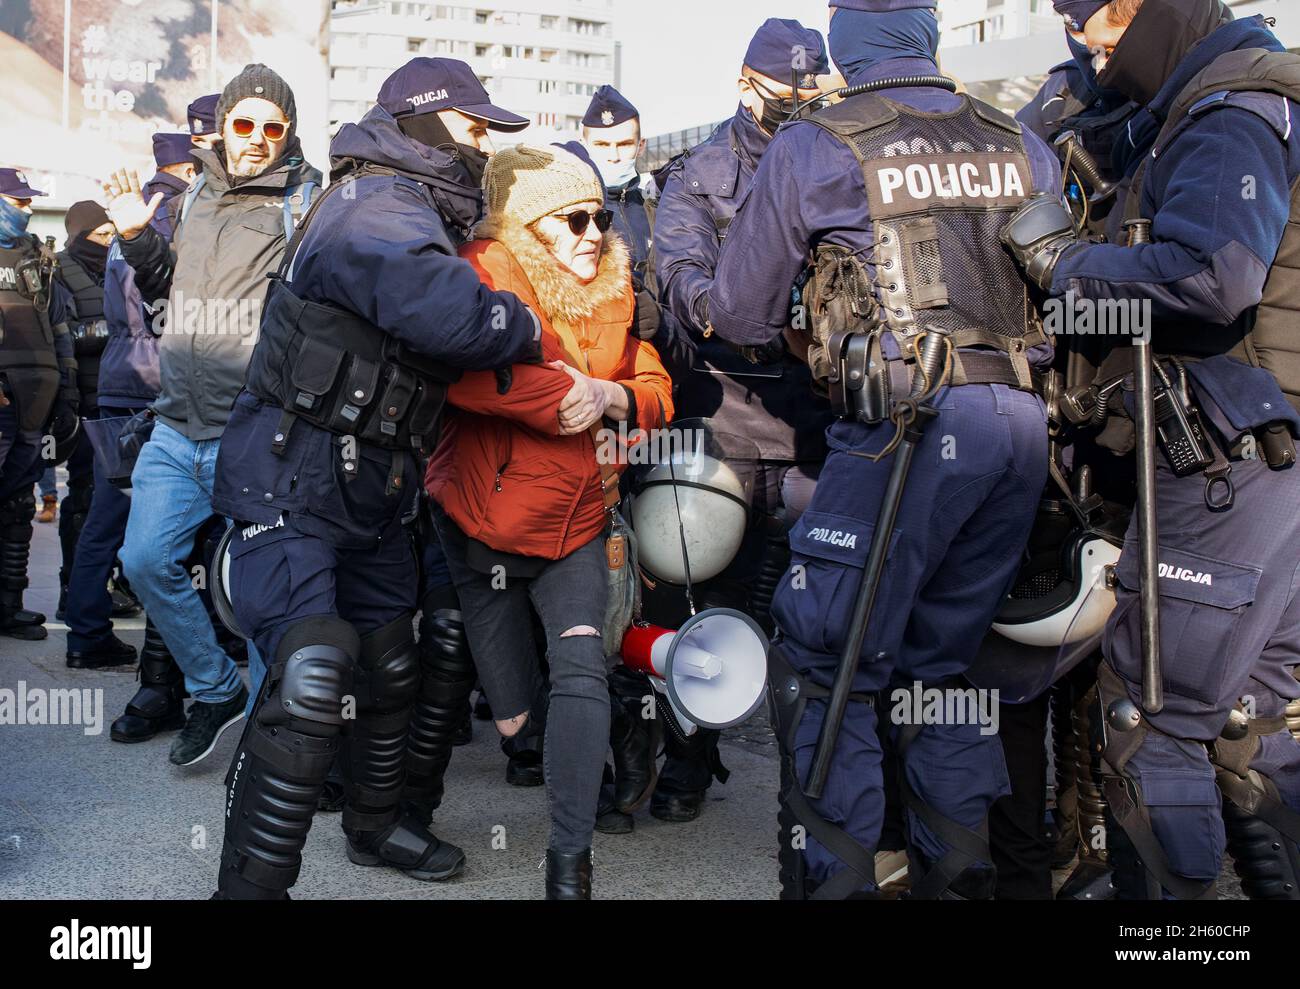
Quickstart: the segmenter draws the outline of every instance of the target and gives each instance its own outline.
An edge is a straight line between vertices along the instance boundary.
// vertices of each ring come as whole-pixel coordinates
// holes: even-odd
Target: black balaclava
[[[92,201],[81,201],[70,207],[65,218],[65,229],[68,236],[66,247],[68,253],[99,281],[103,280],[108,252],[108,247],[93,242],[87,239],[86,235],[110,220],[102,206]]]
[[[1225,22],[1222,17],[1223,8],[1218,0],[1145,0],[1097,77],[1099,87],[1120,91],[1143,106],[1151,102],[1182,60],[1193,47]]]
[[[420,114],[409,114],[396,118],[399,127],[403,134],[412,140],[432,148],[453,148],[461,166],[467,184],[475,188],[480,187],[488,156],[475,147],[456,143],[436,111]]]

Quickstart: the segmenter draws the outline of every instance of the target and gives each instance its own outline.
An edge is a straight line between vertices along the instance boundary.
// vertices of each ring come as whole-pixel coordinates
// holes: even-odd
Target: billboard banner
[[[5,111],[0,116],[0,165],[22,167],[37,186],[52,196],[39,205],[58,208],[100,194],[99,180],[115,168],[127,166],[152,175],[151,137],[154,132],[185,130],[186,106],[200,95],[217,92],[248,62],[264,62],[284,77],[294,90],[299,116],[298,130],[308,159],[326,170],[329,0],[0,0],[0,63],[5,66]]]

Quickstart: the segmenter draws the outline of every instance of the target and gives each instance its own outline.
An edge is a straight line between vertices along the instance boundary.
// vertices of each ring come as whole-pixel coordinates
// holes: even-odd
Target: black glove
[[[1050,290],[1054,270],[1060,258],[1079,242],[1072,215],[1059,199],[1049,194],[1038,194],[1020,207],[1000,233],[1000,238],[1024,270],[1027,278],[1044,290]]]
[[[758,365],[767,365],[781,363],[788,354],[789,350],[783,335],[779,335],[772,340],[765,344],[754,346],[741,346],[737,348],[743,357],[752,363]]]
[[[660,328],[662,320],[661,306],[649,290],[642,288],[636,292],[636,303],[633,321],[630,328],[630,332],[643,342],[653,340]]]
[[[48,432],[55,440],[56,444],[62,444],[74,436],[79,425],[78,408],[66,400],[61,394],[54,404],[48,427]]]
[[[513,378],[511,365],[506,367],[494,369],[494,373],[497,383],[497,393],[503,396],[507,394],[512,386]]]

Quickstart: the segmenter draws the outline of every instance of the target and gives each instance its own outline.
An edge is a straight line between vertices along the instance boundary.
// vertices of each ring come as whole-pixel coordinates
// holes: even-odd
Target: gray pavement
[[[222,840],[224,779],[241,726],[231,727],[207,760],[184,770],[166,760],[172,733],[133,746],[111,742],[107,728],[135,691],[134,670],[76,671],[65,668],[66,629],[55,621],[59,551],[56,525],[36,525],[27,606],[49,615],[49,638],[33,644],[0,637],[0,688],[86,688],[102,692],[102,734],[86,735],[82,726],[0,725],[0,898],[206,898],[214,888]],[[434,818],[436,834],[465,848],[469,863],[461,877],[446,883],[421,883],[386,868],[361,868],[346,861],[338,814],[319,814],[308,841],[295,898],[489,899],[541,898],[543,882],[538,868],[548,838],[544,789],[519,789],[504,782],[505,763],[490,723],[475,721],[473,744],[455,750],[443,805]],[[668,825],[639,811],[632,835],[595,837],[595,897],[609,899],[775,898],[777,890],[774,840],[777,774],[775,751],[752,732],[723,742],[723,757],[733,774],[729,785],[715,785],[701,819],[689,825]],[[138,648],[144,639],[142,619],[118,622],[118,635]]]
[[[107,731],[136,689],[133,668],[78,672],[65,668],[66,627],[55,621],[59,551],[57,525],[36,525],[26,605],[49,615],[49,638],[33,644],[0,637],[0,689],[90,689],[100,717],[99,734],[86,734],[86,725],[0,725],[0,898],[148,899],[205,898],[213,891],[222,843],[224,780],[241,726],[230,728],[209,757],[192,768],[177,768],[166,760],[172,732],[135,746],[111,742]],[[727,785],[714,785],[701,819],[688,825],[668,825],[639,811],[633,835],[595,835],[595,896],[602,899],[771,899],[778,893],[775,851],[777,756],[773,736],[761,715],[723,735],[722,754],[733,775]],[[544,789],[509,787],[492,725],[475,721],[473,743],[454,752],[444,802],[434,820],[436,834],[463,847],[469,859],[465,873],[448,883],[421,883],[388,869],[358,867],[346,861],[338,814],[317,815],[294,898],[409,899],[529,899],[542,897],[541,861],[548,836]],[[118,621],[117,635],[139,648],[143,638],[143,619]],[[1227,862],[1219,884],[1222,898],[1241,898],[1240,888]],[[1069,872],[1055,875],[1058,888]]]

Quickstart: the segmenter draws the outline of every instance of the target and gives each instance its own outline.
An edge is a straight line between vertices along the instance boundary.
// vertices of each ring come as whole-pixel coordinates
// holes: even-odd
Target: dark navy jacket
[[[134,271],[121,255],[120,248],[115,245],[107,261],[104,294],[105,315],[110,335],[101,358],[99,373],[99,406],[108,410],[145,407],[155,400],[161,388],[157,339],[152,328],[154,313],[145,304],[135,283]],[[151,223],[170,242],[172,225],[168,207],[172,200],[186,191],[187,184],[179,178],[160,171],[143,188],[145,200],[162,191],[164,198]]]
[[[862,171],[849,147],[813,123],[798,121],[782,126],[763,158],[742,209],[732,227],[709,297],[710,318],[719,335],[738,344],[758,345],[777,337],[787,324],[790,292],[812,249],[822,242],[846,247],[865,260],[870,254],[875,239]],[[880,89],[879,95],[925,112],[949,112],[959,107],[962,98],[934,86]],[[1022,133],[1034,190],[1060,192],[1059,168],[1054,153],[1030,131]],[[849,86],[890,77],[935,73],[934,63],[924,58],[904,57],[876,63],[849,80]]]
[[[807,366],[792,356],[764,365],[753,365],[722,340],[705,338],[707,296],[714,281],[723,242],[770,142],[743,105],[709,139],[677,160],[666,173],[655,219],[655,264],[663,301],[686,330],[695,351],[688,365],[671,367],[679,393],[676,399],[676,418],[711,416],[721,429],[753,439],[764,459],[794,461],[820,460],[825,457],[824,430],[832,418],[828,404],[814,397]],[[783,307],[788,315],[793,276],[785,283]]]
[[[486,290],[469,263],[456,256],[457,247],[477,218],[482,202],[478,189],[463,185],[459,165],[443,152],[414,143],[401,133],[391,115],[376,105],[359,123],[344,126],[330,146],[335,178],[358,162],[369,162],[394,170],[396,174],[363,173],[338,191],[327,192],[286,272],[289,286],[299,298],[340,307],[363,317],[416,351],[463,369],[490,369],[536,358],[540,324],[514,295]],[[294,425],[282,457],[270,451],[282,411],[244,392],[238,396],[222,441],[214,492],[214,509],[237,520],[274,526],[286,512],[299,530],[331,539],[339,546],[374,547],[377,537],[395,537],[397,521],[408,511],[421,482],[413,455],[401,454],[396,464],[389,452],[362,443],[356,476],[345,481],[336,436],[299,419]],[[400,485],[388,485],[395,465],[400,471]]]
[[[1300,108],[1277,95],[1236,92],[1200,115],[1149,163],[1142,191],[1141,215],[1152,220],[1152,243],[1131,248],[1115,244],[1077,246],[1058,262],[1051,289],[1055,295],[1070,290],[1088,298],[1150,300],[1153,319],[1188,319],[1227,326],[1260,300],[1267,271],[1275,256],[1289,215],[1290,186],[1300,172],[1300,135],[1295,131]],[[1221,54],[1243,48],[1284,49],[1258,16],[1223,25],[1192,49],[1146,110],[1159,122],[1189,79]]]

